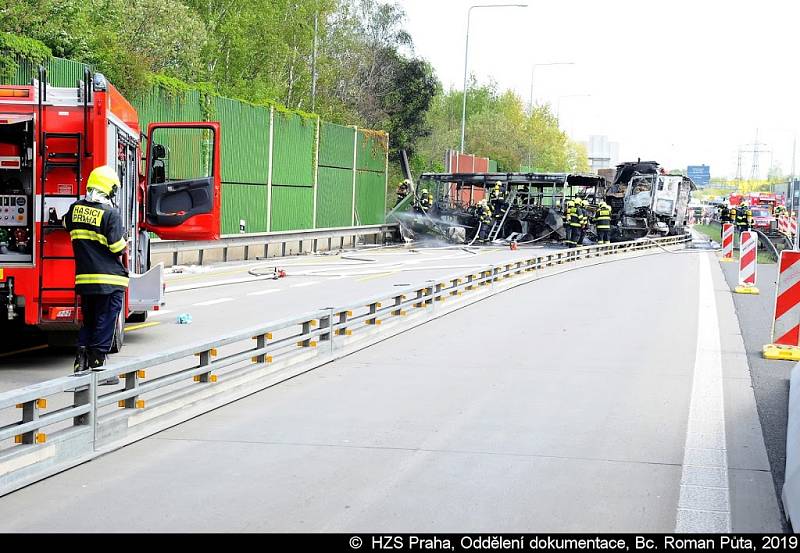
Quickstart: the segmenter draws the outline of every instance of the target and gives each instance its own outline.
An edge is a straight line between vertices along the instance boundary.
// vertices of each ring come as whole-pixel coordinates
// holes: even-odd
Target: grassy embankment
[[[700,233],[706,236],[711,240],[721,244],[721,226],[717,224],[711,224],[707,225],[697,224],[692,227]],[[757,259],[759,264],[771,264],[776,262],[772,253],[759,249]],[[734,249],[738,249],[738,233],[734,233]]]

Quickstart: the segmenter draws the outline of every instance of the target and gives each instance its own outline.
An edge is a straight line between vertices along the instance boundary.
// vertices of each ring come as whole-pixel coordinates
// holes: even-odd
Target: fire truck
[[[753,215],[753,227],[767,234],[777,233],[777,220],[774,214],[775,208],[779,205],[784,205],[784,195],[764,192],[752,192],[748,194],[741,194],[735,193],[730,195],[730,206],[737,207],[743,201],[750,207]]]
[[[66,345],[73,339],[82,317],[79,300],[74,291],[74,260],[70,237],[62,223],[69,206],[86,194],[86,178],[95,167],[109,165],[117,170],[121,185],[115,200],[127,232],[128,249],[122,259],[131,275],[125,306],[117,324],[112,352],[122,348],[125,321],[144,321],[149,310],[158,310],[164,303],[163,265],[150,266],[150,232],[164,239],[187,240],[211,240],[219,238],[221,194],[220,179],[220,125],[214,122],[151,123],[143,135],[136,110],[101,74],[87,70],[73,88],[48,85],[46,69],[41,68],[30,86],[0,86],[0,304],[0,328],[21,325],[42,329],[53,344]]]

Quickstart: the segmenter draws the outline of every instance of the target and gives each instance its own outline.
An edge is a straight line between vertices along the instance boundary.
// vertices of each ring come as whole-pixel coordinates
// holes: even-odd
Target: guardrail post
[[[338,328],[336,330],[335,334],[339,336],[352,336],[352,330],[347,328],[345,325],[347,322],[349,317],[353,315],[352,311],[342,311],[337,314],[339,319],[337,324]]]
[[[174,251],[172,255],[172,259],[173,259],[172,265],[174,266],[178,265],[178,251]]]
[[[451,296],[459,296],[463,294],[462,290],[458,290],[459,285],[463,282],[463,278],[455,278],[451,280],[452,287],[453,289],[450,293]]]
[[[445,297],[443,294],[444,287],[444,283],[435,283],[434,288],[434,308],[435,306],[435,302],[441,302],[445,301]]]
[[[368,305],[370,315],[376,315],[377,311],[383,305],[379,302],[375,302]],[[378,317],[373,317],[369,318],[365,321],[365,324],[370,325],[379,325],[383,322]]]
[[[125,385],[124,389],[127,391],[138,390],[139,386],[139,380],[145,378],[146,374],[145,370],[139,370],[120,374],[121,377],[125,379]],[[120,406],[129,409],[142,408],[144,402],[138,400],[138,394],[122,401]]]
[[[406,297],[405,295],[399,295],[394,297],[394,304],[395,310],[391,311],[393,316],[403,316],[407,315],[407,312],[401,308],[401,306]]]
[[[73,407],[78,407],[91,404],[92,403],[93,393],[92,385],[81,387],[75,390],[73,394]],[[92,424],[93,418],[93,413],[90,412],[85,414],[77,416],[73,418],[73,424],[76,426],[84,426]]]
[[[317,320],[310,320],[302,323],[302,335],[305,336],[309,334],[312,330],[312,328],[317,326]],[[298,347],[310,348],[309,347],[313,348],[317,346],[317,341],[309,338],[297,342]]]
[[[39,420],[39,410],[46,408],[47,403],[45,399],[36,399],[16,405],[22,409],[22,422],[23,424]],[[46,435],[37,430],[33,430],[16,436],[15,442],[19,444],[25,444],[44,443],[46,440]]]
[[[217,355],[217,348],[212,348],[195,354],[200,358],[199,367],[206,367],[211,365],[211,358]],[[212,374],[210,370],[195,376],[194,381],[202,383],[217,382],[217,376]]]
[[[256,342],[256,350],[260,350],[266,347],[268,340],[272,339],[272,333],[269,332],[252,337]],[[265,353],[260,353],[251,358],[252,363],[271,363],[273,358]]]

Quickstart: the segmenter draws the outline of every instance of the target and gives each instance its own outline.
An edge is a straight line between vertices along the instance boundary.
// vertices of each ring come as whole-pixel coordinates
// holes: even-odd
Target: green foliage
[[[585,147],[574,142],[559,128],[558,121],[552,112],[549,105],[535,106],[531,113],[527,113],[522,100],[512,91],[499,92],[493,82],[479,86],[474,80],[470,85],[467,101],[466,151],[497,160],[499,171],[518,171],[524,166],[543,172],[587,172],[589,168],[588,159]],[[443,91],[439,89],[428,114],[428,123],[432,130],[429,136],[423,139],[412,164],[416,170],[439,171],[444,170],[442,157],[446,148],[458,149],[460,145],[460,131],[463,94],[457,90]]]
[[[0,80],[7,80],[13,77],[18,67],[17,60],[19,58],[34,64],[43,64],[51,55],[51,50],[41,42],[37,40],[21,36],[14,35],[0,31]]]

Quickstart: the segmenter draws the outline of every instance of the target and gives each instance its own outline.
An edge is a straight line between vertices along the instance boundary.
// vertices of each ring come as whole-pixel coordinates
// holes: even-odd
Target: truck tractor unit
[[[127,253],[122,257],[131,275],[125,306],[117,325],[113,351],[122,347],[124,320],[143,321],[149,311],[164,305],[163,265],[150,268],[150,231],[163,239],[190,240],[219,239],[221,194],[220,181],[220,126],[213,122],[150,124],[145,135],[140,131],[137,111],[100,73],[93,74],[87,69],[75,87],[56,87],[48,84],[46,71],[42,68],[30,86],[0,86],[0,294],[2,325],[8,330],[14,325],[37,327],[46,332],[51,343],[67,345],[80,325],[82,316],[74,286],[74,261],[70,236],[61,223],[70,205],[86,194],[86,179],[93,169],[106,164],[116,169],[121,185],[115,200],[127,232]]]
[[[691,192],[697,188],[691,179],[682,175],[669,175],[654,161],[640,161],[618,164],[614,182],[607,187],[605,194],[606,201],[612,208],[612,241],[632,240],[650,235],[675,235],[684,233],[687,222],[687,210],[691,197]]]

